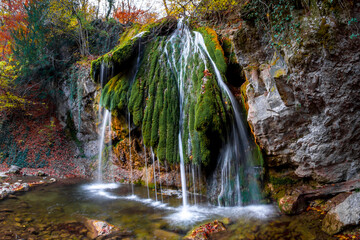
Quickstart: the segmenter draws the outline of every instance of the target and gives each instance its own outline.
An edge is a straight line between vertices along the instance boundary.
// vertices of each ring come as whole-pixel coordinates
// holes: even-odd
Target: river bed
[[[212,235],[212,239],[330,239],[328,235],[321,232],[320,227],[321,223],[319,217],[314,215],[316,213],[306,213],[299,216],[281,216],[273,205],[257,205],[241,207],[219,207],[208,204],[205,198],[198,196],[195,204],[195,196],[189,196],[193,201],[192,205],[184,208],[182,204],[181,194],[176,191],[167,191],[167,195],[157,195],[158,202],[155,198],[155,192],[142,186],[134,186],[134,196],[130,185],[113,183],[105,184],[81,182],[71,184],[57,183],[46,186],[40,186],[25,194],[14,196],[0,202],[0,239],[89,239],[89,232],[84,223],[88,219],[92,219],[105,221],[121,229],[116,239],[181,239],[195,226],[216,220],[223,221],[228,231]]]

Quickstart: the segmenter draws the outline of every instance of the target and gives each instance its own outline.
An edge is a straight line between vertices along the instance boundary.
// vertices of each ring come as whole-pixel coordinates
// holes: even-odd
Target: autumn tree
[[[14,81],[17,77],[17,64],[11,56],[6,60],[0,61],[0,109],[1,117],[5,119],[5,114],[8,110],[16,108],[22,107],[26,101],[21,97],[17,94],[16,89],[14,86]]]
[[[200,1],[198,0],[162,0],[165,10],[168,16],[190,16],[194,11],[198,5]]]
[[[151,11],[151,6],[147,6],[146,5],[145,10],[141,8],[141,4],[140,3],[140,7],[136,5],[132,2],[128,0],[121,0],[113,15],[113,17],[123,24],[133,23],[137,23],[144,24],[153,22],[158,18],[158,14],[154,12]]]
[[[5,60],[11,53],[11,48],[13,44],[13,39],[11,35],[12,31],[17,31],[20,29],[26,29],[26,12],[25,7],[29,5],[29,0],[0,0],[0,60]]]
[[[220,21],[224,15],[229,12],[233,11],[235,6],[236,6],[241,2],[246,2],[246,0],[162,0],[163,5],[166,12],[168,16],[184,16],[196,18],[201,18],[209,16],[217,18]]]
[[[203,0],[197,4],[195,12],[194,13],[197,18],[206,18],[214,20],[217,22],[221,22],[225,19],[227,14],[229,13],[233,13],[235,7],[241,4],[246,4],[247,0]]]
[[[41,0],[36,1],[30,1],[29,5],[25,6],[26,18],[26,27],[18,29],[11,34],[14,42],[12,49],[15,58],[19,63],[21,72],[25,75],[31,75],[35,71],[36,71],[40,68],[48,67],[52,53],[48,49],[47,45],[49,34],[49,30],[47,27],[45,22],[49,4],[49,0]]]

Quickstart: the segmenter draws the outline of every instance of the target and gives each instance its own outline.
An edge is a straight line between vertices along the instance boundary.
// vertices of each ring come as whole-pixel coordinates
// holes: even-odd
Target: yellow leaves
[[[202,1],[197,10],[204,13],[206,12],[213,11],[220,11],[231,10],[232,7],[236,6],[239,2],[240,1],[232,0],[204,0],[206,1]]]
[[[13,93],[14,88],[13,83],[14,81],[17,77],[18,62],[14,61],[12,57],[13,56],[10,56],[7,61],[0,61],[0,111],[1,111],[12,108],[22,107],[26,101],[22,98],[17,96]]]
[[[75,29],[78,25],[78,20],[74,17],[73,17],[70,19],[69,26],[71,29]]]

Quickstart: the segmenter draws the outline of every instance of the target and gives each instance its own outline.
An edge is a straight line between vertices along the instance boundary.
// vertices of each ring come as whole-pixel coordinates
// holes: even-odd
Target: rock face
[[[322,230],[329,234],[335,234],[339,232],[348,226],[355,225],[359,224],[360,220],[360,192],[354,193],[347,198],[341,203],[335,207],[335,208],[328,212],[323,221]]]
[[[349,32],[342,27],[342,20],[319,15],[305,17],[301,20],[302,38],[300,44],[293,41],[287,46],[283,46],[277,51],[271,51],[253,28],[244,24],[233,38],[237,58],[245,73],[246,79],[245,85],[248,110],[248,120],[258,143],[267,155],[267,163],[269,167],[277,167],[290,169],[298,178],[311,178],[319,182],[330,183],[356,179],[360,178],[360,121],[359,117],[360,109],[360,62],[359,41],[349,38]],[[326,25],[326,34],[332,34],[328,44],[324,44],[322,39]]]
[[[98,86],[90,79],[90,68],[86,66],[78,66],[74,65],[68,79],[62,82],[60,89],[62,94],[57,95],[58,101],[58,118],[62,121],[62,125],[67,127],[73,136],[85,143],[84,148],[86,157],[91,157],[97,154],[97,152],[94,148],[94,144],[92,141],[97,140],[98,137],[96,124],[98,121],[96,109],[99,101],[95,101],[100,97],[100,91]]]

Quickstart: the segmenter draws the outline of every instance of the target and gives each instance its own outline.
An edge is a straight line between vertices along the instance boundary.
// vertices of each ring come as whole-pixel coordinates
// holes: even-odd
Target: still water
[[[204,197],[196,196],[198,205],[191,205],[184,209],[182,205],[181,193],[176,191],[166,191],[166,195],[163,195],[163,202],[155,200],[155,192],[150,190],[150,199],[146,187],[135,186],[133,196],[131,185],[114,183],[108,184],[87,183],[65,184],[56,183],[48,186],[39,187],[23,195],[0,202],[0,230],[3,234],[0,239],[12,239],[16,238],[35,239],[86,239],[86,229],[82,223],[86,218],[106,221],[128,232],[129,239],[182,239],[194,226],[214,220],[224,221],[228,229],[226,233],[218,234],[214,239],[330,239],[320,231],[316,221],[311,218],[312,222],[305,217],[290,217],[280,216],[272,205],[264,205],[240,207],[217,207],[209,205]],[[195,199],[194,195],[188,199]]]

